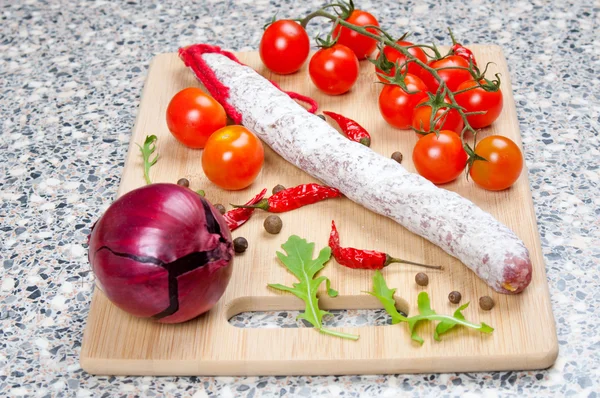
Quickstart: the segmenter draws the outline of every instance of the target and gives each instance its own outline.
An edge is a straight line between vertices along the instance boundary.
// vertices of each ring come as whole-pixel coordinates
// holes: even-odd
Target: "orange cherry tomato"
[[[210,181],[222,188],[228,190],[239,190],[247,187],[252,184],[260,172],[264,162],[264,149],[260,140],[251,132],[243,126],[231,125],[220,129],[210,136],[207,142],[202,155],[202,166],[205,174]]]
[[[226,125],[227,118],[225,110],[218,102],[198,88],[194,87],[189,87],[178,92],[171,100],[167,108],[166,116],[168,128],[175,138],[185,146],[196,149],[204,148],[206,142],[212,133]]]
[[[523,166],[523,157],[521,152],[517,145],[511,140],[505,136],[491,135],[479,141],[475,149],[475,153],[487,160],[475,160],[471,168],[469,173],[474,182],[481,187],[485,189],[494,191],[503,190],[513,185],[520,176]]]

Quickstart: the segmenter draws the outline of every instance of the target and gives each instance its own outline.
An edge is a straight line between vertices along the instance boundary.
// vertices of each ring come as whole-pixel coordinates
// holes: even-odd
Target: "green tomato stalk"
[[[442,101],[432,101],[432,118],[440,108],[450,108],[438,117],[431,121],[430,127],[437,133],[435,126],[439,120],[446,117],[449,109],[456,109],[464,122],[464,127],[460,134],[461,141],[465,150],[468,154],[475,153],[465,140],[464,134],[470,131],[473,135],[473,149],[476,144],[477,131],[468,123],[467,116],[473,113],[466,112],[456,101],[455,95],[481,86],[485,91],[497,91],[500,86],[500,79],[498,73],[495,80],[484,79],[487,68],[482,72],[470,61],[469,68],[459,67],[450,67],[438,69],[465,69],[469,71],[474,79],[478,84],[455,93],[451,91],[436,70],[412,55],[408,50],[413,47],[426,48],[434,52],[436,58],[442,58],[439,51],[435,45],[420,44],[407,47],[398,45],[392,36],[379,27],[371,26],[358,26],[344,20],[347,8],[353,6],[352,2],[348,4],[342,3],[333,3],[311,13],[299,20],[302,27],[306,27],[311,20],[317,17],[324,17],[334,22],[334,27],[338,25],[347,28],[367,37],[374,39],[380,43],[380,50],[384,46],[391,47],[405,56],[407,60],[397,70],[412,62],[429,72],[439,83],[439,87],[435,97],[439,99],[446,97],[450,100],[449,104]],[[329,8],[339,9],[343,12],[334,15],[325,10]],[[389,66],[390,62],[386,63],[384,59],[379,59],[375,62]],[[367,28],[377,29],[380,35],[369,32]],[[386,57],[380,51],[380,57]]]

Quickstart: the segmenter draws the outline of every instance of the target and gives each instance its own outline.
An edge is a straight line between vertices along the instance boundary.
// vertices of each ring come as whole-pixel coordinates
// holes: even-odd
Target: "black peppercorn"
[[[423,273],[424,272],[420,272],[416,274],[415,278],[415,282],[420,286],[427,286],[429,282],[429,278],[428,278],[427,274]]]
[[[243,237],[238,237],[233,240],[234,247],[234,251],[237,253],[241,253],[245,252],[248,247],[248,241]]]
[[[488,311],[491,310],[494,306],[495,304],[493,299],[489,296],[484,296],[479,299],[479,304],[482,310]]]
[[[449,294],[448,298],[451,303],[456,304],[460,303],[460,302],[462,298],[461,293],[457,291],[453,291]]]
[[[282,221],[280,217],[276,215],[270,215],[265,219],[264,223],[264,227],[267,232],[271,234],[277,234],[281,231],[282,227]]]

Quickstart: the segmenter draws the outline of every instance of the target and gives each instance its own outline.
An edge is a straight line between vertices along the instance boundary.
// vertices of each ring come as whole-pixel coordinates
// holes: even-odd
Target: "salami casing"
[[[418,175],[407,171],[397,162],[373,151],[365,146],[347,139],[318,117],[309,113],[288,96],[255,71],[218,52],[201,51],[195,52],[194,46],[180,51],[181,57],[196,73],[215,97],[235,109],[243,124],[254,132],[275,151],[288,161],[328,185],[337,188],[351,200],[377,213],[391,218],[409,230],[427,239],[461,261],[496,291],[507,294],[519,293],[531,282],[532,267],[528,251],[523,242],[506,226],[468,200],[453,192],[440,188]],[[195,67],[194,62],[202,64],[202,68]],[[216,86],[222,88],[210,90]]]

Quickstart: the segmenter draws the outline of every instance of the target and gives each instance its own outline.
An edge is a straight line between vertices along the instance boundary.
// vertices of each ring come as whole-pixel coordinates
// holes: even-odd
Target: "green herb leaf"
[[[333,298],[338,296],[338,291],[332,288],[331,287],[331,282],[329,278],[326,278],[326,286],[327,294],[331,297]]]
[[[142,146],[138,145],[142,154],[144,166],[144,177],[147,184],[152,184],[149,176],[150,167],[157,163],[158,158],[158,154],[152,159],[150,159],[152,154],[156,151],[156,144],[157,138],[154,134],[149,136],[147,136]]]
[[[329,313],[320,309],[318,305],[317,291],[322,282],[326,280],[326,287],[329,295],[334,298],[338,292],[331,288],[329,279],[323,275],[315,279],[315,275],[324,268],[325,264],[331,257],[331,249],[327,246],[320,251],[318,257],[313,260],[314,243],[309,243],[305,240],[293,234],[282,247],[286,253],[276,252],[277,256],[281,262],[300,282],[293,284],[293,287],[286,286],[279,284],[268,284],[269,287],[280,290],[289,292],[306,302],[305,311],[297,317],[306,320],[322,333],[350,339],[357,340],[358,336],[327,329],[322,327],[322,318]]]
[[[392,289],[389,289],[383,276],[381,272],[378,269],[373,276],[373,292],[366,292],[369,294],[379,299],[387,313],[391,316],[392,320],[392,324],[396,324],[408,320],[403,315],[398,312],[395,301],[393,297],[396,290],[396,288]]]
[[[205,191],[200,189],[201,190],[197,190],[196,193],[201,196],[204,197],[205,197]]]
[[[373,278],[373,292],[367,292],[378,298],[386,311],[392,318],[392,324],[407,322],[412,339],[422,345],[424,341],[416,332],[416,328],[419,323],[423,321],[440,321],[435,330],[434,335],[434,339],[439,341],[441,335],[447,332],[456,326],[460,325],[474,329],[484,333],[492,333],[494,329],[485,323],[478,324],[474,324],[465,320],[462,311],[468,307],[469,303],[464,304],[455,311],[453,316],[443,315],[437,314],[431,307],[429,296],[426,292],[421,292],[418,296],[417,303],[419,314],[408,318],[403,316],[397,311],[393,297],[396,289],[389,289],[381,273],[377,270]]]

